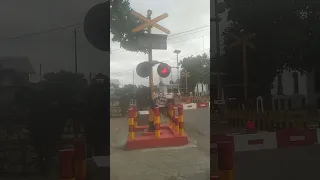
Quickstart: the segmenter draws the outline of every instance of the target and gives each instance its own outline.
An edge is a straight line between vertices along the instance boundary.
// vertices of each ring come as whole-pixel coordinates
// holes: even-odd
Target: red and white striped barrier
[[[317,129],[304,129],[294,130],[296,129],[281,130],[274,132],[260,132],[253,134],[225,134],[227,135],[220,134],[212,136],[211,141],[211,148],[215,149],[217,141],[229,141],[233,142],[234,146],[234,152],[250,151],[270,149],[283,148],[298,146],[308,146],[316,144],[320,144],[320,128]]]
[[[193,103],[181,104],[183,105],[183,109],[185,110],[196,109],[202,108],[206,108],[210,107],[210,103],[206,102],[201,102],[197,103]]]

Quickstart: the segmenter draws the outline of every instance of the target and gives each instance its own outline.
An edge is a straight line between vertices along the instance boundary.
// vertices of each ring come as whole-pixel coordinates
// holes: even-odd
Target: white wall
[[[293,95],[294,91],[294,81],[292,77],[292,72],[286,71],[285,70],[282,76],[283,88],[283,94],[286,95]],[[307,84],[306,75],[300,75],[300,72],[298,76],[299,86],[299,94],[302,95],[307,95]],[[278,78],[276,77],[273,82],[273,84],[274,88],[271,90],[271,94],[274,95],[278,94],[277,93]]]

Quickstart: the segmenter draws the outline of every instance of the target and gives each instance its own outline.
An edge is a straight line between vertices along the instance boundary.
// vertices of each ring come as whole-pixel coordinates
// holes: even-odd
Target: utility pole
[[[150,95],[150,99],[153,101],[154,101],[153,92],[154,92],[153,79],[153,67],[151,67],[149,78]],[[151,44],[149,44],[148,51],[148,60],[151,64],[152,62],[152,48]],[[150,132],[154,132],[155,130],[155,126],[153,121],[149,121],[149,126],[148,131]],[[147,13],[147,19],[151,20],[152,11],[150,10],[148,10]],[[148,34],[151,34],[151,28],[153,27],[148,27],[148,31],[147,29]]]
[[[235,42],[229,45],[230,48],[240,45],[242,49],[242,58],[243,72],[244,90],[244,96],[246,102],[248,95],[248,83],[247,66],[247,47],[254,48],[255,48],[253,44],[248,41],[256,36],[255,35],[253,32],[253,34],[245,35],[243,30],[244,29],[240,30],[241,36],[239,37],[237,36],[232,33],[228,34],[236,40]]]
[[[215,15],[214,19],[216,27],[216,46],[216,59],[218,67],[217,70],[217,92],[218,100],[219,100],[224,97],[221,97],[221,70],[220,66],[221,62],[220,51],[220,27],[219,22],[220,24],[221,18],[219,17],[218,4],[218,0],[214,0],[215,10]]]
[[[181,54],[181,51],[179,50],[175,50],[174,53],[176,53],[177,68],[177,75],[178,81],[177,79],[178,85],[178,94],[180,94],[180,84],[179,69],[179,61],[178,63],[179,59],[178,56],[180,52]]]
[[[133,86],[135,82],[134,81],[134,70],[133,73]]]
[[[74,51],[75,65],[74,63],[75,67],[75,73],[78,73],[78,65],[77,50],[77,32],[75,28],[74,31],[74,49],[75,47]]]
[[[185,91],[187,96],[188,93],[188,77],[190,77],[190,73],[185,70],[184,69],[183,76],[185,77],[186,89]]]

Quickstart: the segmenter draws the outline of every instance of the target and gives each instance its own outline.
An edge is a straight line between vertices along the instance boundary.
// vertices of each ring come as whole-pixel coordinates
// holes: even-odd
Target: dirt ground
[[[189,138],[189,144],[182,147],[176,147],[128,151],[124,151],[123,147],[126,141],[128,132],[127,121],[125,118],[113,118],[111,121],[111,156],[110,160],[111,166],[111,180],[125,180],[129,179],[134,180],[172,180],[177,179],[186,180],[190,179],[207,180],[210,176],[210,136],[203,136],[191,131],[186,126],[186,132]],[[167,120],[162,119],[163,123]]]

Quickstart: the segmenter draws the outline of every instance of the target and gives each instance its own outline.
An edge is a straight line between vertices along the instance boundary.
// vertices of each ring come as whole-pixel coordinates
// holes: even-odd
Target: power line
[[[180,58],[190,57],[188,56],[198,55],[198,53],[203,53],[208,50],[210,50],[210,48],[207,48],[200,51],[194,52],[193,53],[182,56],[179,56],[180,61],[182,59]],[[162,61],[163,62],[167,62],[172,60],[176,60],[176,57],[171,58],[170,60]]]
[[[200,32],[206,30],[205,28],[210,27],[210,25],[206,25],[206,26],[199,27],[194,29],[192,29],[178,33],[174,34],[170,36],[167,37],[169,37],[168,40],[170,40],[178,38],[192,34]],[[122,52],[127,50],[123,49],[119,48],[120,49],[111,50],[111,52]],[[192,31],[196,31],[197,32],[192,32]],[[186,33],[188,34],[185,34]],[[179,37],[176,37],[177,36]]]
[[[198,55],[198,53],[203,52],[211,49],[209,48],[205,49],[200,51],[194,52],[193,53],[178,57],[180,58],[178,59],[188,57],[194,55]],[[110,76],[111,74],[114,75],[121,74],[131,71],[136,70],[134,69],[130,69],[126,70],[118,72],[112,73],[111,71]],[[173,60],[175,60],[175,58],[171,58],[170,60],[162,61],[159,62],[167,62]]]
[[[193,29],[178,33],[174,34],[170,36],[167,37],[171,38],[175,36],[181,35],[189,32],[199,30],[205,28],[210,27],[210,25],[205,25],[207,26],[204,26]]]
[[[59,27],[53,29],[45,30],[41,31],[28,34],[18,36],[4,39],[0,40],[0,42],[4,42],[8,41],[13,40],[24,38],[30,37],[32,36],[44,34],[52,32],[73,27],[83,24],[84,23],[77,23],[73,24]]]
[[[197,37],[185,40],[181,41],[173,42],[175,43],[170,43],[171,45],[174,44],[178,44],[184,42],[186,42],[192,40],[201,38],[209,36],[210,35],[204,35],[206,36]],[[118,52],[123,52],[127,50],[121,49],[116,49],[120,51],[112,50]],[[180,37],[182,37],[181,35]]]
[[[112,73],[113,72],[109,73],[113,75],[120,74],[131,71],[136,70],[134,69],[130,69],[126,70],[118,72]]]

